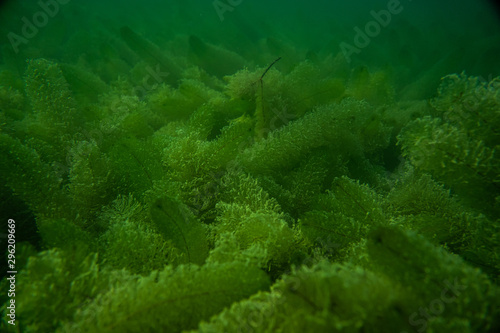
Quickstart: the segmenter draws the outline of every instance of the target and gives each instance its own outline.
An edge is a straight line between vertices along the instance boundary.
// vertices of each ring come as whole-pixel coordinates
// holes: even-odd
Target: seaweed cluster
[[[19,230],[37,230],[38,235],[16,245],[19,269],[16,302],[18,326],[22,332],[399,332],[493,332],[500,327],[500,176],[500,78],[485,81],[463,73],[444,76],[434,99],[399,100],[389,72],[360,66],[349,67],[340,56],[298,61],[293,67],[246,66],[239,55],[192,36],[185,40],[191,59],[173,55],[126,27],[121,29],[119,45],[134,67],[129,77],[110,77],[125,63],[112,56],[89,64],[30,58],[20,76],[13,67],[0,71],[0,152],[1,194],[12,203],[5,213],[17,218]],[[139,73],[150,73],[146,86]]]

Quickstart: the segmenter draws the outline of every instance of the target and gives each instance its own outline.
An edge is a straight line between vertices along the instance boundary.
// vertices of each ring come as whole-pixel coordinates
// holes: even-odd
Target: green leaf
[[[186,254],[188,262],[198,264],[202,264],[208,255],[208,250],[207,241],[204,229],[202,226],[182,203],[170,197],[165,197],[157,200],[151,208],[151,217],[158,231],[167,239],[171,240],[176,247]]]

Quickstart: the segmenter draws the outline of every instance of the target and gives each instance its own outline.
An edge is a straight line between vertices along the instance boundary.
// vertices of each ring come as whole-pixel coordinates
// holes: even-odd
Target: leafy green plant
[[[301,332],[313,329],[318,332],[345,331],[361,332],[359,331],[382,332],[401,330],[429,329],[434,332],[458,328],[466,330],[468,326],[475,331],[492,329],[499,309],[484,304],[498,303],[498,286],[492,284],[485,275],[465,264],[459,257],[449,254],[413,233],[392,227],[377,227],[368,234],[367,253],[370,257],[370,267],[321,261],[309,267],[304,266],[291,272],[274,285],[270,292],[261,292],[226,309],[207,323],[202,323],[196,332],[232,331],[249,330],[256,332],[269,332],[274,331]],[[436,303],[441,307],[435,312]],[[481,308],[477,312],[471,308]]]
[[[100,274],[97,262],[97,254],[93,253],[87,255],[71,257],[69,253],[54,249],[39,253],[30,258],[22,274],[17,276],[18,289],[16,300],[16,307],[22,332],[45,332],[54,331],[63,323],[72,319],[78,308],[86,304],[100,292],[104,290],[107,283],[107,278],[105,274]]]
[[[59,191],[61,184],[61,179],[48,164],[43,161],[37,151],[23,144],[17,139],[13,138],[6,134],[0,134],[0,149],[3,157],[0,162],[0,167],[2,171],[2,176],[7,186],[11,188],[15,194],[22,198],[31,209],[38,214],[50,216],[55,215],[64,215],[59,206],[68,203],[68,199],[64,194]]]
[[[399,136],[399,143],[402,147],[404,153],[418,169],[430,173],[435,177],[463,195],[462,199],[475,207],[487,208],[488,214],[497,214],[499,209],[497,199],[499,192],[500,159],[498,155],[498,149],[499,143],[497,130],[499,121],[498,110],[500,103],[497,95],[498,79],[494,79],[489,82],[481,82],[478,78],[470,77],[464,74],[446,76],[438,91],[439,95],[433,102],[437,112],[437,116],[418,119],[408,124]]]
[[[182,265],[174,269],[169,266],[159,272],[154,271],[147,277],[131,277],[98,297],[90,304],[76,314],[75,321],[64,326],[60,332],[72,332],[76,331],[87,332],[135,332],[139,330],[146,332],[154,332],[158,330],[164,330],[175,332],[194,328],[200,320],[206,320],[232,303],[247,297],[260,290],[266,290],[269,286],[268,277],[259,269],[239,262],[220,264],[211,264],[200,267],[193,265],[186,266]]]
[[[431,332],[496,332],[498,325],[500,249],[498,173],[498,78],[488,82],[462,74],[445,77],[433,100],[402,101],[399,95],[420,96],[396,86],[390,70],[361,66],[351,68],[342,57],[308,53],[306,58],[270,37],[264,48],[286,52],[267,68],[247,61],[229,50],[194,36],[179,38],[162,46],[123,26],[120,38],[94,37],[101,45],[75,60],[30,59],[25,69],[0,71],[0,147],[1,195],[14,203],[7,214],[22,212],[19,226],[37,227],[38,243],[20,246],[17,305],[20,332],[149,332],[166,331],[233,332],[251,330],[257,332],[380,332],[427,329]],[[172,74],[153,84],[143,73],[157,64]],[[68,44],[76,45],[87,37],[77,33]],[[420,315],[427,308],[434,310],[432,318]],[[266,51],[259,58],[276,59]]]
[[[151,214],[152,220],[157,230],[163,235],[166,240],[171,240],[174,245],[186,256],[188,262],[202,265],[208,253],[205,231],[202,225],[198,222],[187,208],[181,203],[169,197],[165,197],[157,200],[151,207]]]

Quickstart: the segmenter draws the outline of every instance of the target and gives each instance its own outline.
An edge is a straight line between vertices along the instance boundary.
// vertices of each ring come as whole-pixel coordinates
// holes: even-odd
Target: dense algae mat
[[[127,26],[118,30],[111,49],[101,50],[103,59],[88,62],[32,57],[21,68],[4,64],[0,73],[0,164],[2,197],[9,203],[3,217],[16,217],[17,230],[33,230],[31,241],[17,242],[16,318],[21,332],[422,332],[494,332],[500,328],[500,215],[500,78],[482,78],[452,72],[433,87],[433,98],[401,98],[389,71],[348,64],[343,54],[320,56],[273,55],[268,46],[278,42],[269,40],[261,52],[269,57],[267,64],[248,66],[242,56],[192,35],[173,42],[189,51],[188,57],[170,53]],[[154,88],[141,74],[158,75]],[[112,75],[133,64],[130,76]],[[114,52],[118,49],[127,55],[119,58]]]

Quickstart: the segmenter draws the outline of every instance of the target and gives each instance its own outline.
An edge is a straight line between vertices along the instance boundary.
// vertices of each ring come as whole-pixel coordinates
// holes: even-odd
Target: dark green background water
[[[356,26],[363,30],[366,24],[374,20],[370,13],[387,9],[388,1],[249,1],[233,1],[234,6],[222,1],[150,1],[72,1],[60,6],[58,14],[48,20],[35,36],[19,46],[19,53],[13,54],[11,44],[7,38],[8,32],[22,36],[23,16],[33,23],[33,16],[42,9],[35,1],[5,1],[0,16],[0,32],[1,40],[0,65],[15,64],[21,71],[25,58],[45,57],[60,61],[75,62],[82,58],[90,62],[98,58],[117,56],[125,57],[109,43],[120,37],[119,28],[126,26],[177,56],[187,56],[190,50],[181,42],[192,35],[241,55],[249,68],[257,65],[264,66],[279,56],[285,60],[276,67],[284,71],[309,56],[323,58],[341,53],[340,42],[353,44]],[[486,78],[497,76],[500,67],[497,57],[500,52],[500,34],[499,21],[494,9],[488,1],[444,1],[404,0],[399,3],[402,10],[398,15],[392,15],[390,23],[379,32],[359,54],[353,54],[351,66],[360,64],[391,70],[400,89],[431,71],[434,82],[429,78],[424,82],[432,84],[443,75],[464,70],[469,74]],[[226,3],[226,10],[216,9],[218,3]]]

